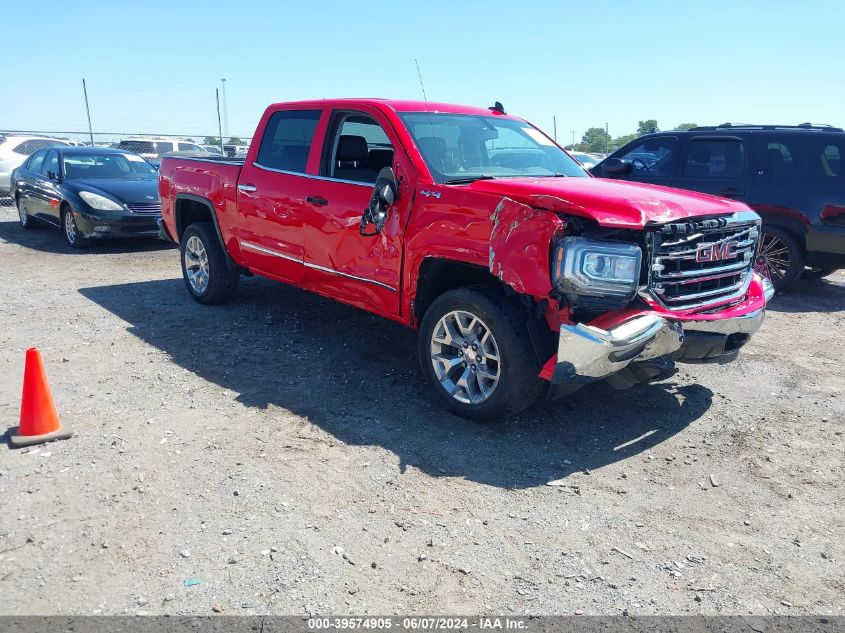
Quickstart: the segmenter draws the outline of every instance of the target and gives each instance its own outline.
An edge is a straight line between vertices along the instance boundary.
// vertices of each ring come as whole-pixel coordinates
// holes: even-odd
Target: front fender
[[[551,278],[551,245],[556,235],[562,234],[566,224],[552,212],[536,209],[508,198],[502,198],[491,217],[493,223],[489,249],[489,271],[496,277],[519,293],[539,298],[547,297],[552,291]]]

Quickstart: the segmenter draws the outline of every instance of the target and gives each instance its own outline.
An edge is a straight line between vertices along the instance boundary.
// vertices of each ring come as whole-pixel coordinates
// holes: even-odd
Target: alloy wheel
[[[760,247],[754,267],[756,272],[774,282],[785,279],[791,264],[791,260],[789,248],[778,236],[764,230],[762,234]]]
[[[501,375],[501,363],[498,345],[488,326],[478,317],[467,311],[452,311],[443,316],[438,322],[433,330],[430,343],[430,356],[435,375],[441,386],[453,399],[466,404],[481,404],[490,398],[497,386]]]
[[[20,222],[23,227],[26,227],[29,221],[28,213],[25,206],[25,202],[23,199],[19,199],[18,204],[18,209]]]
[[[195,236],[191,236],[186,243],[184,257],[185,271],[187,278],[192,290],[198,295],[202,295],[208,287],[209,281],[209,269],[208,256],[204,245],[200,239]]]
[[[76,242],[78,236],[76,227],[72,212],[68,210],[65,214],[64,219],[64,228],[68,243],[72,245]]]

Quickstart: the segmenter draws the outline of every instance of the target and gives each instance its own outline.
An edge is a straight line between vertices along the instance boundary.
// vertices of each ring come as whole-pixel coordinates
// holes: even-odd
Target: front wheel
[[[544,382],[537,377],[539,366],[528,336],[525,312],[499,290],[482,286],[453,289],[438,297],[426,311],[420,327],[419,351],[423,372],[436,400],[453,413],[477,422],[487,422],[508,417],[532,405],[541,393]]]
[[[769,225],[763,225],[760,239],[760,245],[754,267],[756,272],[770,280],[778,292],[784,290],[794,282],[804,270],[804,256],[798,240],[793,233],[780,227]]]
[[[67,206],[62,214],[61,221],[62,219],[63,232],[66,244],[72,248],[80,249],[87,247],[91,244],[91,239],[84,237],[78,228],[72,210]]]
[[[189,294],[198,302],[204,304],[219,304],[230,300],[236,293],[240,278],[239,272],[231,269],[212,223],[204,222],[190,225],[183,233],[180,243],[181,262],[184,281]]]

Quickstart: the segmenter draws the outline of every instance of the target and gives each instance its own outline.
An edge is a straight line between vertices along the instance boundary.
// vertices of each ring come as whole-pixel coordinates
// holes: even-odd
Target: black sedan
[[[161,216],[157,171],[140,156],[123,151],[105,148],[77,147],[48,147],[35,152],[11,174],[11,194],[17,205],[21,225],[25,228],[32,228],[40,224],[52,225],[62,229],[67,245],[76,248],[88,246],[94,238],[116,237],[157,236],[157,221]]]

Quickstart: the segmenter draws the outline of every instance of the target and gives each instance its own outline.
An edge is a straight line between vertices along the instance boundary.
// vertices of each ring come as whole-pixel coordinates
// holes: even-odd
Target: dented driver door
[[[373,235],[361,235],[361,219],[370,202],[379,168],[392,165],[399,179],[403,179],[405,158],[392,132],[375,111],[338,110],[333,113],[324,138],[324,162],[321,169],[321,178],[313,181],[307,198],[309,205],[305,223],[305,249],[306,287],[315,292],[391,318],[397,318],[400,313],[400,277],[403,243],[403,221],[410,207],[409,186],[400,184],[398,198],[388,211],[384,227]]]

